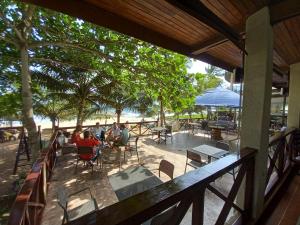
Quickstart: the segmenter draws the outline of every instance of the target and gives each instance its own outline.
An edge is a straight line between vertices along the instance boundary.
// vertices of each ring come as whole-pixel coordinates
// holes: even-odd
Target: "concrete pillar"
[[[257,149],[258,151],[256,155],[255,168],[253,210],[253,216],[256,217],[260,214],[263,208],[265,185],[267,169],[268,137],[270,115],[271,93],[272,82],[273,48],[273,32],[272,27],[270,24],[270,16],[268,7],[265,7],[260,10],[248,18],[246,24],[246,42],[245,44],[248,55],[245,56],[244,75],[243,109],[242,116],[241,147],[251,147]]]
[[[300,126],[300,103],[299,99],[300,93],[300,63],[298,63],[290,66],[290,73],[289,92],[288,112],[287,125],[289,127],[294,127],[299,128]]]

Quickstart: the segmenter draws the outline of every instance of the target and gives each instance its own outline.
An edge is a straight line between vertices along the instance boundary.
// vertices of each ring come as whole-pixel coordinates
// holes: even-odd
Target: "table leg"
[[[208,163],[211,163],[211,156],[208,156]]]

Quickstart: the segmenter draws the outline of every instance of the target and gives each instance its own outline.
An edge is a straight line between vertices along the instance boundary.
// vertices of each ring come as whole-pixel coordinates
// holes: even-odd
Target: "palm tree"
[[[38,79],[39,83],[44,86],[51,90],[53,94],[57,96],[60,100],[64,100],[68,102],[68,106],[76,110],[77,114],[77,125],[82,125],[87,116],[100,110],[101,112],[101,107],[97,104],[95,104],[95,100],[101,99],[105,96],[109,95],[112,88],[114,84],[113,78],[105,73],[101,73],[91,72],[73,68],[69,68],[62,70],[61,68],[57,69],[57,68],[50,70],[48,66],[47,68],[42,71],[38,72],[34,74],[35,79]],[[94,106],[92,110],[91,108],[92,104]]]

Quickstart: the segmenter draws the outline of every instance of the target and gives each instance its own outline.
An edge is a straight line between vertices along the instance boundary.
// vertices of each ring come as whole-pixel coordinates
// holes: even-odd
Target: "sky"
[[[205,67],[209,65],[209,64],[203,62],[198,60],[192,60],[191,66],[192,67],[188,68],[188,72],[191,73],[195,73],[199,72],[201,73],[205,73]],[[224,77],[220,77],[221,80],[222,78],[222,81],[221,86],[225,88],[228,88],[230,85],[230,83],[226,81]]]
[[[208,64],[200,61],[198,60],[194,60],[193,59],[191,68],[188,69],[188,72],[191,73],[197,73],[195,72],[205,73],[205,67],[209,65]]]

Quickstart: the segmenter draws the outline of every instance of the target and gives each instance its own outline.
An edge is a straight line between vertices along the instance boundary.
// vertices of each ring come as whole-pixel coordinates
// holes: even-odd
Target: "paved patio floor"
[[[118,202],[118,200],[108,180],[107,176],[115,173],[119,171],[118,166],[110,165],[106,166],[102,170],[96,166],[93,173],[81,164],[78,165],[77,173],[75,171],[75,155],[70,154],[62,156],[59,156],[49,188],[47,199],[47,205],[44,211],[43,225],[52,225],[61,224],[63,211],[57,203],[57,192],[62,185],[70,194],[85,187],[90,187],[100,209]],[[125,162],[122,165],[122,169],[141,164],[158,176],[158,167],[161,160],[166,159],[175,165],[174,177],[180,176],[184,174],[185,163],[186,159],[186,149],[204,144],[215,145],[214,141],[204,138],[201,134],[193,135],[187,132],[174,133],[172,144],[170,140],[165,144],[156,144],[151,138],[151,136],[142,137],[138,144],[138,149],[140,157],[140,162],[138,162],[136,155],[127,154]],[[206,191],[205,202],[204,224],[214,224],[222,207],[224,202],[209,191]],[[233,183],[233,179],[232,175],[227,174],[215,181],[212,185],[223,193],[227,194]],[[85,202],[89,196],[87,191],[72,199],[69,206],[73,208]],[[187,213],[181,224],[191,224],[191,207]],[[233,139],[234,137],[230,135],[223,135],[224,139]],[[165,176],[161,176],[161,180],[166,181],[169,179]],[[187,171],[194,169],[188,168]]]

